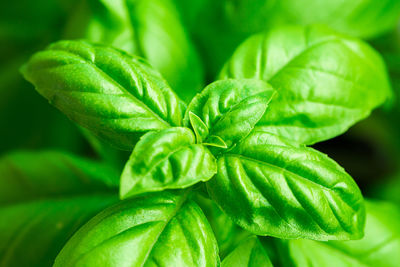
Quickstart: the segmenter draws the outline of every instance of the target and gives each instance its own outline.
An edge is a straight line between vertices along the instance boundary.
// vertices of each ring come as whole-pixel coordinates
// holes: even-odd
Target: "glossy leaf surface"
[[[298,26],[288,26],[274,29],[267,33],[251,37],[240,46],[222,70],[220,78],[252,78],[267,81],[278,91],[278,97],[271,104],[269,109],[257,125],[266,131],[277,134],[302,144],[311,144],[332,138],[346,131],[349,127],[370,114],[371,110],[383,103],[391,93],[384,64],[380,56],[368,45],[358,40],[343,36],[323,27],[317,26],[302,27]]]
[[[337,241],[323,242],[319,242],[308,240],[292,240],[287,243],[288,254],[282,257],[283,266],[333,266],[344,267],[357,266],[364,267],[369,266],[396,267],[400,261],[400,224],[400,210],[394,205],[384,202],[367,201],[367,216],[365,232],[365,237],[360,240],[341,242]]]
[[[197,134],[200,135],[204,143],[208,143],[207,136],[216,136],[223,140],[229,149],[250,133],[258,121],[263,115],[274,94],[273,88],[268,84],[262,81],[242,79],[243,80],[225,80],[215,82],[208,86],[192,100],[187,109],[185,116],[184,122],[187,127],[192,126]],[[208,132],[200,129],[197,124],[207,126]],[[193,116],[200,119],[200,123],[194,124]]]
[[[55,266],[208,266],[217,266],[219,261],[217,245],[211,229],[200,208],[184,194],[163,192],[154,194],[149,197],[129,199],[103,211],[81,228],[69,241],[56,259]]]
[[[241,242],[239,246],[234,249],[222,262],[221,267],[271,267],[273,266],[269,258],[269,257],[261,243],[256,236],[252,236]]]
[[[217,172],[216,160],[209,150],[205,146],[195,143],[195,138],[192,132],[187,128],[176,127],[156,132],[150,132],[143,136],[136,146],[122,174],[120,192],[122,199],[139,194],[148,192],[161,191],[167,189],[176,189],[185,188],[199,182],[209,180]]]
[[[296,147],[291,145],[287,141],[264,132],[255,131],[240,144],[230,152],[222,155],[218,160],[218,174],[206,184],[211,196],[230,217],[234,221],[247,230],[258,235],[267,235],[282,238],[306,238],[320,240],[342,240],[362,238],[365,219],[365,212],[362,195],[353,179],[336,163],[325,155],[313,149],[300,146]]]
[[[117,50],[80,41],[61,41],[49,46],[46,50],[39,52],[32,57],[22,70],[26,79],[35,85],[36,90],[71,119],[82,126],[91,130],[94,134],[121,149],[131,149],[141,134],[151,130],[157,130],[180,125],[183,111],[184,105],[168,86],[161,76],[141,59],[129,56]]]
[[[65,243],[80,226],[85,223],[95,214],[118,200],[117,196],[118,174],[97,163],[56,152],[48,152],[35,153],[29,152],[16,152],[0,158],[0,266],[52,266],[54,259]]]

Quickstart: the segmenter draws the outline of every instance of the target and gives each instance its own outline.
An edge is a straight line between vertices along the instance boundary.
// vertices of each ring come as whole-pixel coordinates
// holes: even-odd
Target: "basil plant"
[[[400,208],[390,203],[364,199],[357,184],[344,168],[325,154],[313,148],[314,144],[339,136],[391,98],[392,93],[385,65],[379,53],[364,41],[338,32],[322,25],[279,25],[251,36],[239,45],[212,82],[205,86],[200,59],[171,1],[88,1],[85,5],[98,5],[88,18],[71,18],[68,34],[79,39],[58,41],[33,55],[21,69],[24,78],[35,86],[36,91],[79,126],[106,156],[102,163],[55,151],[37,153],[18,151],[0,158],[0,174],[5,178],[0,189],[0,215],[8,221],[0,220],[0,266],[207,266],[398,266],[400,259]],[[120,151],[127,151],[131,154],[120,171],[108,159]],[[161,27],[164,16],[171,16],[168,26]],[[70,30],[78,23],[83,26],[77,31]]]

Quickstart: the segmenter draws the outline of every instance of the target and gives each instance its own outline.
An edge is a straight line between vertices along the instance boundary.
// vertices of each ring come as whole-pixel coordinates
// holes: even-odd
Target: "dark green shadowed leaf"
[[[309,267],[313,266],[342,267],[398,267],[400,260],[400,212],[399,208],[387,202],[367,201],[366,203],[367,213],[365,235],[363,239],[343,242],[336,241],[324,242],[320,242],[309,240],[291,240],[287,242],[278,240],[275,241],[283,244],[281,254],[281,266],[288,266]]]
[[[66,38],[71,39],[83,38],[93,42],[100,43],[124,50],[130,54],[134,54],[146,58],[154,68],[158,70],[168,82],[176,93],[187,102],[203,87],[203,72],[200,60],[196,50],[181,22],[180,15],[177,11],[174,3],[170,0],[89,0],[87,4],[82,1],[80,10],[74,15],[69,23]]]
[[[218,243],[220,257],[222,259],[237,247],[241,242],[253,234],[246,231],[241,228],[236,224],[215,204],[215,202],[199,194],[196,194],[194,200],[200,207],[204,213],[213,231],[215,236]]]
[[[161,192],[143,198],[129,199],[103,211],[87,223],[70,239],[57,258],[54,266],[116,266],[120,267],[127,266],[208,266],[218,266],[219,262],[217,245],[211,229],[201,209],[191,200],[187,200],[187,193],[181,193]]]
[[[46,50],[36,53],[23,68],[22,71],[26,79],[35,85],[37,91],[75,122],[88,129],[101,138],[118,148],[130,150],[141,135],[149,130],[157,130],[181,125],[182,116],[184,105],[168,86],[161,76],[141,59],[129,56],[117,50],[80,41],[61,41],[50,46]]]
[[[66,242],[81,225],[85,223],[95,214],[118,200],[117,190],[118,186],[118,174],[111,169],[98,163],[51,151],[38,153],[26,152],[16,152],[3,157],[0,160],[0,266],[51,266],[56,256]]]
[[[282,238],[306,238],[318,240],[340,240],[362,238],[365,219],[365,213],[362,195],[353,179],[336,163],[325,155],[313,149],[300,146],[296,147],[284,140],[274,135],[259,131],[254,131],[243,142],[230,152],[221,155],[218,161],[218,174],[206,184],[211,196],[230,217],[234,221],[247,230],[258,235],[267,235]]]
[[[251,236],[239,244],[222,262],[221,267],[271,267],[273,266],[269,258],[269,257],[261,243],[256,236]]]
[[[332,138],[346,131],[349,127],[370,114],[371,110],[382,104],[391,93],[384,64],[379,54],[366,44],[358,40],[338,34],[326,28],[318,26],[301,27],[297,26],[288,26],[274,29],[267,33],[253,36],[242,44],[227,63],[220,74],[220,78],[248,78],[259,79],[269,82],[278,93],[278,97],[272,102],[269,109],[257,125],[266,131],[277,134],[302,144],[311,144]]]
[[[217,138],[222,146],[224,142],[228,148],[232,148],[252,131],[255,125],[264,113],[275,92],[271,86],[263,81],[246,79],[239,80],[226,80],[214,82],[208,86],[192,100],[187,109],[184,120],[184,124],[188,127],[192,126],[201,138],[204,143],[213,144]],[[204,128],[203,123],[208,129],[208,135],[206,136],[207,132]],[[209,136],[213,140],[207,140]]]
[[[142,137],[136,146],[129,160],[126,165],[121,177],[120,196],[124,198],[147,192],[161,191],[167,189],[176,189],[185,188],[202,181],[204,182],[212,178],[217,171],[216,160],[209,150],[204,146],[200,144],[195,144],[195,138],[191,130],[184,128],[176,127],[156,132],[152,132],[148,133]]]
[[[400,16],[400,2],[396,0],[354,0],[350,1],[336,0],[323,1],[317,0],[281,0],[277,1],[263,0],[223,0],[220,2],[225,2],[227,19],[236,34],[249,34],[263,31],[284,24],[296,24],[300,25],[321,24],[326,25],[340,32],[356,37],[371,39],[380,35],[394,28]]]

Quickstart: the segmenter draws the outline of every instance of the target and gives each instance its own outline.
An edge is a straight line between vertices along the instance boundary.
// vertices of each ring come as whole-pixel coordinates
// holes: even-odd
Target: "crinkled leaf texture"
[[[222,262],[221,267],[241,267],[245,266],[250,267],[271,267],[273,266],[265,249],[261,243],[256,236],[251,236],[240,243]]]
[[[86,4],[82,3],[79,12],[71,19],[67,32],[67,39],[83,38],[93,42],[100,43],[118,48],[130,53],[146,58],[165,78],[177,94],[188,102],[203,85],[203,72],[199,57],[180,19],[180,15],[176,9],[175,4],[170,0],[91,0]],[[86,15],[82,19],[82,14]]]
[[[57,258],[54,266],[116,266],[120,267],[129,266],[217,266],[219,262],[217,245],[211,229],[203,213],[196,203],[187,198],[187,192],[169,192],[165,191],[144,197],[131,199],[123,201],[114,206],[103,211],[87,223],[70,239]]]
[[[220,78],[247,78],[260,79],[268,82],[277,90],[278,96],[271,104],[269,109],[256,126],[264,130],[273,133],[302,144],[311,144],[332,138],[346,131],[349,127],[370,114],[371,110],[383,103],[391,93],[384,64],[379,54],[366,44],[358,40],[338,34],[322,26],[286,26],[276,28],[265,34],[256,35],[250,38],[241,45],[227,63],[220,74]]]
[[[377,266],[384,267],[398,267],[400,260],[400,211],[398,207],[390,203],[374,201],[366,201],[367,215],[365,234],[364,239],[342,242],[336,241],[320,242],[309,240],[291,240],[287,242],[276,240],[276,242],[284,242],[283,248],[281,261],[283,266],[316,266],[351,267],[355,266],[364,267],[373,267]]]
[[[256,124],[263,115],[275,92],[270,85],[260,80],[244,79],[233,80],[229,79],[214,82],[208,86],[192,100],[187,109],[184,120],[184,124],[188,127],[192,126],[196,133],[205,144],[211,141],[207,138],[215,136],[223,140],[227,147],[231,148],[248,135],[253,129]]]
[[[51,266],[62,247],[77,229],[100,211],[118,200],[117,190],[118,186],[118,173],[101,164],[57,152],[48,151],[44,152],[21,152],[12,153],[0,159],[0,266]]]
[[[82,41],[61,41],[49,46],[46,50],[36,53],[22,69],[25,78],[35,85],[37,91],[64,113],[72,120],[91,131],[100,138],[121,149],[131,150],[140,136],[147,131],[164,129],[173,126],[181,125],[184,109],[184,105],[169,87],[163,78],[140,58],[130,56],[115,49],[92,44]]]
[[[129,160],[126,165],[121,177],[120,196],[124,198],[148,192],[161,191],[167,189],[178,189],[185,188],[202,181],[204,182],[212,178],[217,171],[216,160],[207,147],[200,144],[195,144],[195,137],[193,133],[190,129],[181,127],[175,127],[155,132],[151,132],[144,135],[137,144]]]
[[[313,149],[300,146],[293,146],[287,141],[274,135],[260,131],[254,131],[243,142],[230,152],[221,155],[218,159],[218,174],[207,183],[207,188],[211,196],[228,216],[234,221],[247,230],[258,235],[267,235],[282,238],[305,238],[319,240],[339,240],[356,239],[362,237],[365,220],[365,210],[361,193],[353,179],[336,163],[325,155]]]

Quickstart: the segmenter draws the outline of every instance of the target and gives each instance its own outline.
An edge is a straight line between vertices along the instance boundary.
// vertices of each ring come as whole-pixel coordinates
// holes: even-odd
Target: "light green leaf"
[[[219,262],[217,245],[211,229],[201,209],[191,200],[187,200],[187,194],[163,192],[146,197],[126,200],[100,213],[85,225],[70,239],[57,258],[54,266],[116,266],[120,267],[128,266],[217,266]]]
[[[377,266],[384,267],[395,267],[399,265],[400,259],[400,210],[395,206],[389,203],[384,202],[366,201],[367,215],[365,233],[365,237],[360,240],[341,242],[337,241],[323,242],[319,242],[308,240],[291,240],[286,243],[286,253],[281,260],[284,266],[318,266],[351,267],[355,266],[364,267],[373,267]]]
[[[258,121],[264,113],[274,94],[273,88],[268,84],[262,81],[254,80],[242,79],[240,80],[226,80],[214,82],[208,86],[192,100],[187,109],[184,120],[184,123],[188,128],[193,120],[193,114],[197,116],[200,120],[208,129],[209,136],[215,136],[213,140],[217,138],[222,139],[228,148],[233,147],[251,132]],[[208,141],[205,130],[199,130],[198,123],[194,124],[192,122],[192,126],[197,132],[201,132],[201,138],[204,143],[212,144],[214,141]]]
[[[36,53],[23,68],[22,71],[26,79],[35,85],[37,91],[64,113],[72,120],[91,131],[100,138],[121,149],[131,150],[140,136],[147,131],[164,129],[181,124],[184,105],[173,92],[159,74],[150,67],[141,59],[130,56],[114,49],[79,41],[61,41],[49,46],[46,50]]]
[[[195,132],[196,138],[197,143],[202,143],[204,139],[205,139],[208,137],[209,133],[208,127],[207,126],[197,115],[190,111],[189,112],[189,118],[190,124]]]
[[[271,267],[273,266],[269,258],[269,257],[261,243],[256,236],[252,236],[247,239],[241,242],[241,244],[232,251],[222,262],[221,267]]]
[[[212,178],[217,171],[216,160],[209,150],[204,146],[200,144],[195,144],[195,138],[193,134],[189,129],[177,127],[155,132],[150,132],[143,136],[138,143],[125,167],[121,177],[120,196],[124,198],[148,192],[161,191],[167,189],[176,189],[185,188],[202,181],[204,182]]]
[[[117,201],[118,173],[98,163],[56,152],[46,151],[48,152],[17,152],[4,156],[0,160],[0,233],[0,266],[51,266],[56,256],[70,236],[82,225],[98,212],[113,203]]]
[[[228,147],[224,140],[218,136],[214,135],[210,135],[211,136],[208,136],[207,141],[206,143],[202,143],[204,144],[202,145],[211,146],[217,147],[225,149],[228,148]]]
[[[253,133],[231,152],[223,154],[218,159],[218,174],[206,184],[210,195],[230,218],[248,231],[258,235],[267,235],[282,238],[305,238],[319,240],[344,240],[362,238],[365,219],[365,212],[362,195],[353,179],[336,163],[325,155],[313,149],[300,146],[296,147],[278,137],[265,132],[253,131]]]
[[[84,38],[92,42],[100,43],[112,46],[147,59],[153,67],[159,71],[179,96],[188,102],[203,86],[203,72],[200,60],[187,32],[183,26],[178,12],[172,0],[89,0],[87,4],[81,3],[82,11],[77,13],[71,20],[67,34],[68,39]],[[78,15],[83,13],[87,15],[82,18]]]
[[[271,104],[269,109],[257,125],[266,131],[274,133],[302,144],[310,144],[329,139],[346,131],[349,127],[370,114],[371,110],[382,104],[391,93],[384,64],[379,54],[366,44],[358,40],[343,36],[323,27],[315,26],[304,27],[296,26],[288,26],[275,29],[267,33],[251,37],[240,46],[225,66],[220,75],[221,78],[252,78],[267,81],[278,91],[278,96]]]

